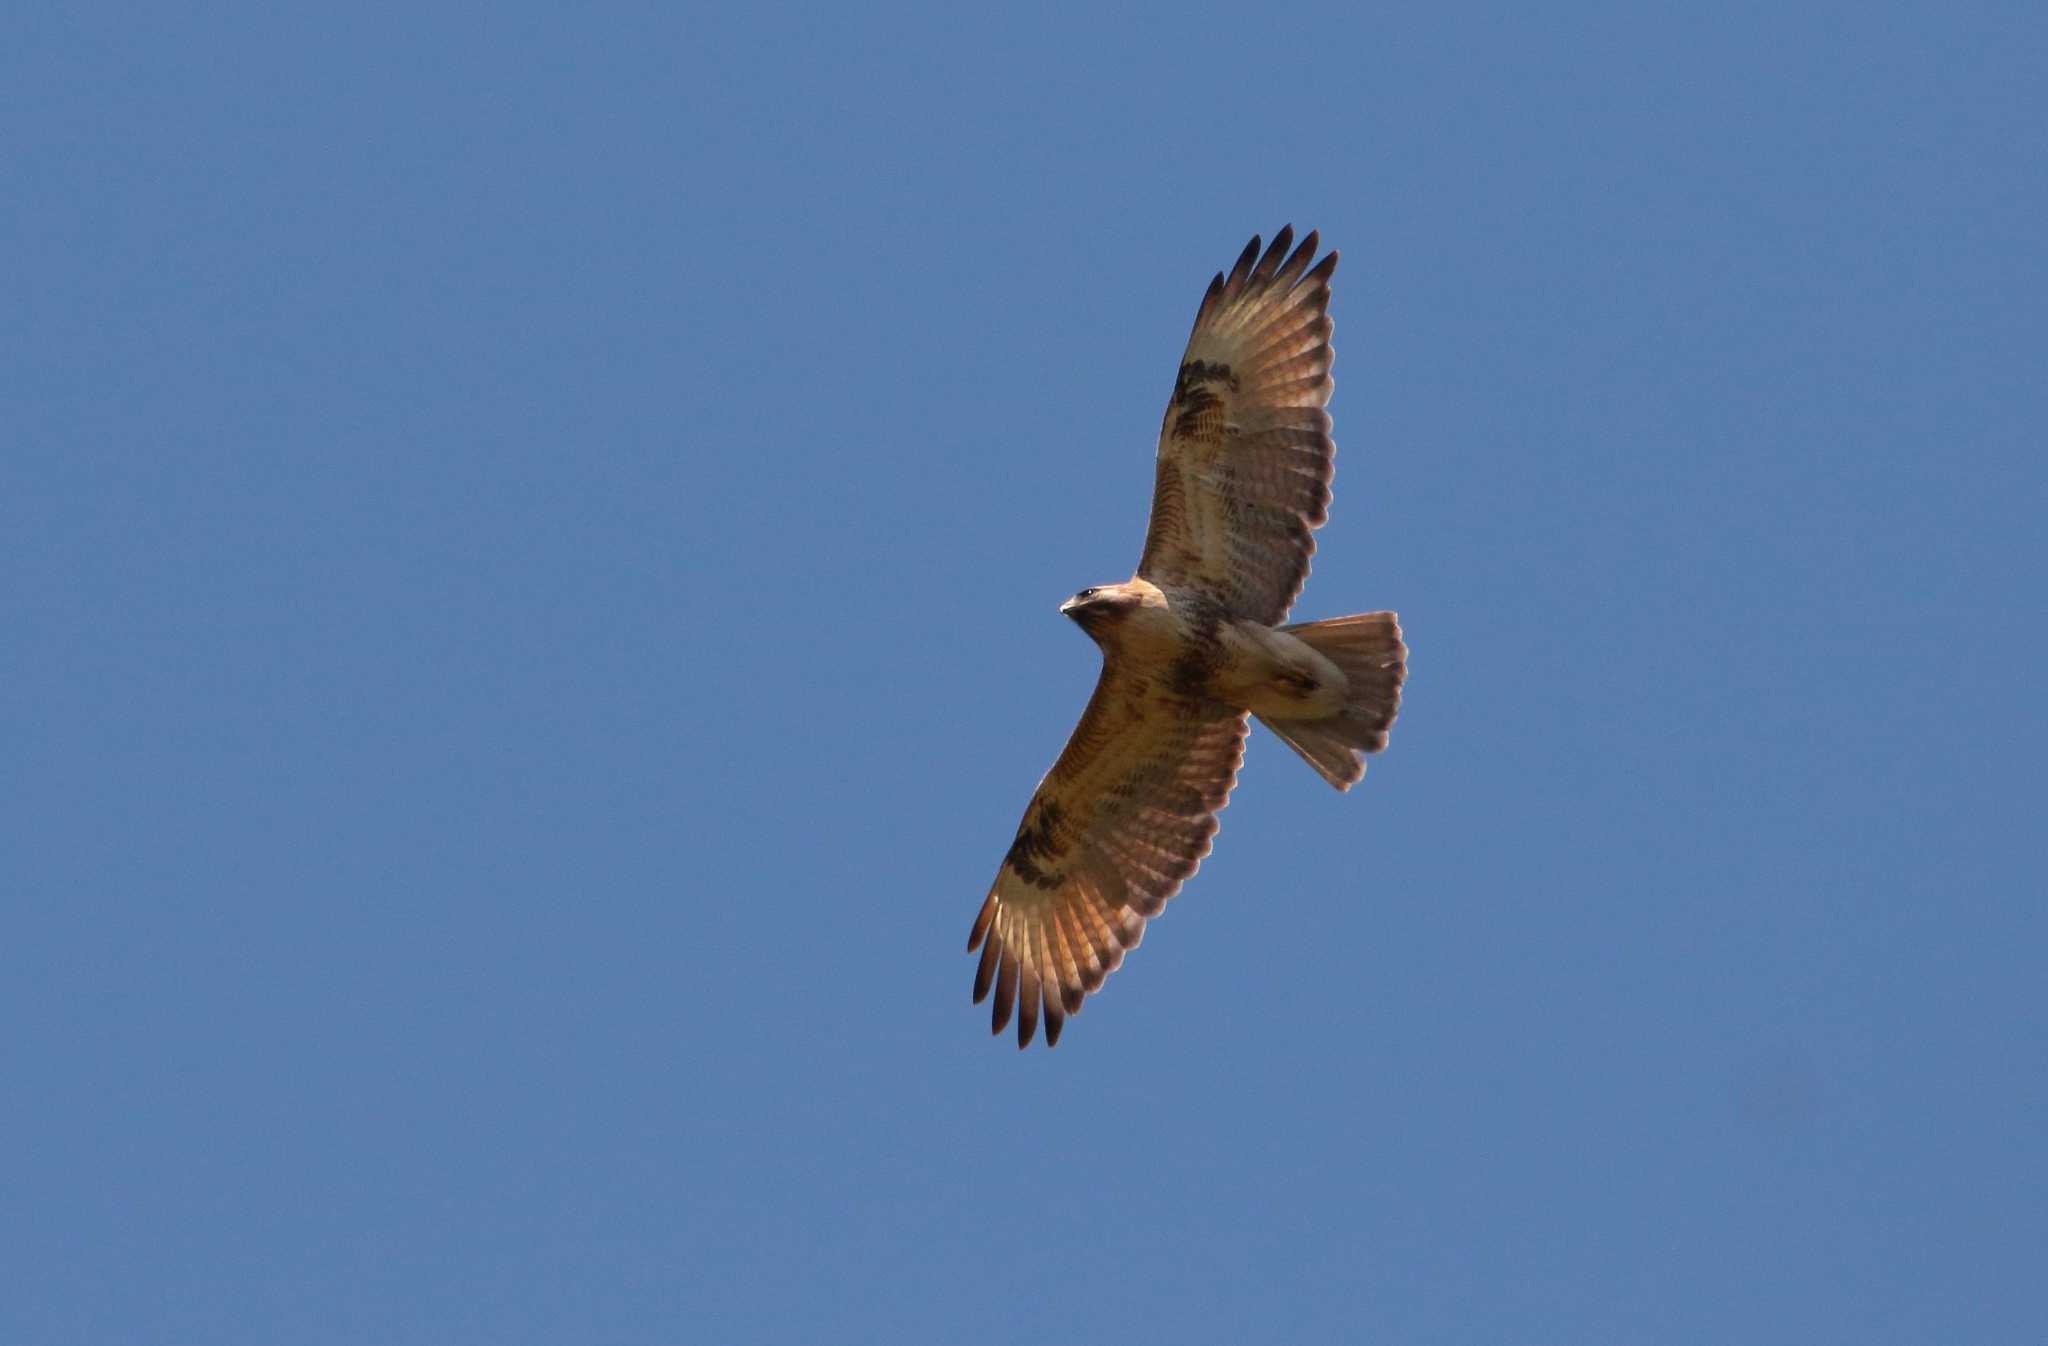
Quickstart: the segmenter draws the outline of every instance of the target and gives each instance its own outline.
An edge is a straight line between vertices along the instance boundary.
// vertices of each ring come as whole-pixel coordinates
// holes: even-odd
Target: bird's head
[[[1060,604],[1060,611],[1098,641],[1128,613],[1142,603],[1142,596],[1123,583],[1084,589]]]

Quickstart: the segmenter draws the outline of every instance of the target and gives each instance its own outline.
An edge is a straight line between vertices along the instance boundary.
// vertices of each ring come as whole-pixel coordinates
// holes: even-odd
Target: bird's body
[[[1060,607],[1103,649],[1103,674],[1072,738],[1034,796],[970,936],[969,951],[982,950],[974,999],[995,991],[993,1026],[999,1033],[1016,1011],[1020,1046],[1030,1043],[1043,1010],[1049,1043],[1106,977],[1206,854],[1241,760],[1249,716],[1257,716],[1340,791],[1364,774],[1362,755],[1384,748],[1404,681],[1406,649],[1394,613],[1378,612],[1295,626],[1282,623],[1307,574],[1314,529],[1326,516],[1334,450],[1329,434],[1329,284],[1336,253],[1314,266],[1315,234],[1290,255],[1291,229],[1283,229],[1262,259],[1255,237],[1227,279],[1219,273],[1204,299],[1162,426],[1151,525],[1136,577],[1079,592]]]
[[[1103,650],[1106,665],[1115,661],[1124,677],[1159,687],[1171,695],[1222,704],[1267,718],[1316,720],[1337,713],[1344,703],[1347,681],[1341,668],[1306,642],[1284,630],[1233,616],[1208,594],[1136,579],[1079,594],[1061,609],[1078,621]]]

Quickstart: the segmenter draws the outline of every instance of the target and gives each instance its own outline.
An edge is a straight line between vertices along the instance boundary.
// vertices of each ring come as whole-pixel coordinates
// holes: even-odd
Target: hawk
[[[1227,275],[1217,273],[1202,299],[1161,427],[1150,524],[1134,578],[1077,592],[1059,607],[1102,649],[1101,677],[1071,738],[1031,800],[968,938],[968,952],[981,951],[972,995],[978,1004],[993,990],[992,1030],[1000,1035],[1015,1013],[1019,1048],[1030,1045],[1042,1016],[1048,1045],[1121,961],[1211,848],[1254,715],[1341,792],[1363,777],[1363,755],[1385,748],[1398,705],[1408,654],[1395,613],[1377,612],[1283,626],[1309,572],[1314,530],[1326,520],[1333,474],[1330,288],[1339,254],[1316,257],[1319,236],[1311,231],[1295,249],[1289,226],[1263,251],[1255,235]]]

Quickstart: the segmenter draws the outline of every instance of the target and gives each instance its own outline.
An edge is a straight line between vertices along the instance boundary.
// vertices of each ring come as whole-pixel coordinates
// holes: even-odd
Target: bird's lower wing
[[[1139,942],[1147,919],[1156,915],[1207,855],[1244,752],[1246,716],[1219,703],[1178,696],[1107,667],[1069,743],[1034,795],[970,936],[968,951],[982,950],[973,997],[978,1003],[994,989],[992,1028],[999,1034],[1016,1012],[1020,1047],[1030,1044],[1043,1010],[1048,1044],[1056,1043],[1065,1020]]]

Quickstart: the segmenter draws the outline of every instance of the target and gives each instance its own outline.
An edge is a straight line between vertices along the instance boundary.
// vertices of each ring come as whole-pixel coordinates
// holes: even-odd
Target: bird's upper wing
[[[993,1031],[1000,1033],[1016,1008],[1020,1048],[1031,1042],[1043,1007],[1048,1045],[1057,1042],[1064,1021],[1140,941],[1147,919],[1156,915],[1208,852],[1243,755],[1247,716],[1217,702],[1185,698],[1119,668],[1109,660],[1078,727],[1033,797],[971,933],[968,950],[982,949],[973,998],[979,1003],[994,986]]]
[[[1306,579],[1314,546],[1312,531],[1326,520],[1335,453],[1325,406],[1332,391],[1329,286],[1339,256],[1333,251],[1312,266],[1319,238],[1312,231],[1290,255],[1291,227],[1282,229],[1262,258],[1255,235],[1227,278],[1219,272],[1203,298],[1162,425],[1151,519],[1138,575],[1164,587],[1196,588],[1214,594],[1235,614],[1269,625],[1282,621]]]

